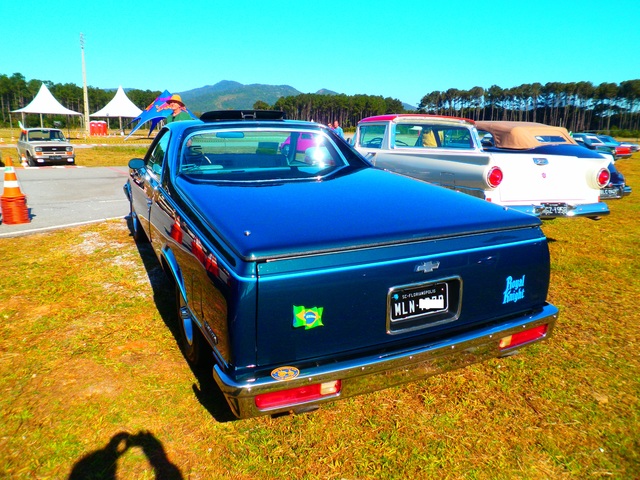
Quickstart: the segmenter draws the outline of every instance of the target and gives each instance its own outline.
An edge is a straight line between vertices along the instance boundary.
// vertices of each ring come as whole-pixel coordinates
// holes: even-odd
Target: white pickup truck
[[[596,219],[609,213],[607,205],[600,201],[600,189],[609,183],[608,159],[577,145],[562,145],[566,130],[539,124],[545,131],[539,135],[530,132],[522,136],[534,138],[529,141],[522,140],[501,148],[483,148],[475,122],[461,118],[420,114],[389,114],[362,119],[358,124],[356,133],[352,141],[356,149],[378,167],[469,194],[488,201],[546,219],[558,217],[574,217],[581,216]],[[523,122],[505,122],[519,124]]]
[[[18,156],[22,159],[24,156],[29,166],[34,166],[50,164],[59,164],[71,165],[75,164],[75,153],[74,148],[67,140],[61,130],[50,128],[30,128],[28,129],[22,129],[17,145]]]

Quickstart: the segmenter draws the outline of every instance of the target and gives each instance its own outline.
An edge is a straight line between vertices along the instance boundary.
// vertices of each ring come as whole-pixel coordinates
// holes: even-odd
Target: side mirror
[[[135,170],[139,170],[145,168],[145,161],[139,158],[134,158],[130,160],[128,164],[129,168]]]

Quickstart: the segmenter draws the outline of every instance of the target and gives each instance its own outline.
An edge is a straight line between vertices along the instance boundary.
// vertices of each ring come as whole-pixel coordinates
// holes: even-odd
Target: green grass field
[[[562,310],[554,337],[511,358],[499,359],[422,381],[335,403],[310,414],[234,421],[208,372],[191,371],[178,348],[172,314],[172,294],[149,248],[135,246],[124,220],[0,240],[0,479],[43,479],[181,479],[415,479],[432,478],[489,479],[640,478],[640,261],[640,153],[631,158],[616,163],[636,191],[626,199],[610,201],[611,215],[597,222],[584,219],[563,219],[545,222],[543,228],[550,241],[552,272],[549,300]]]

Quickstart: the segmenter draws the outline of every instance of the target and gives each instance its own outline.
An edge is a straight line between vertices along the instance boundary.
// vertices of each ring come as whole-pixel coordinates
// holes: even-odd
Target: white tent
[[[41,128],[43,125],[42,116],[43,114],[66,115],[82,115],[82,114],[66,108],[59,103],[53,96],[44,83],[43,83],[39,91],[33,100],[24,108],[12,111],[22,113],[23,121],[24,124],[24,114],[29,113],[35,113],[40,114],[40,120]]]
[[[120,130],[122,130],[122,117],[129,118],[137,118],[143,111],[139,108],[129,99],[121,86],[119,86],[115,96],[105,107],[90,115],[92,117],[106,117],[108,119],[112,117],[118,117],[120,124]]]
[[[102,109],[90,115],[92,117],[117,117],[134,118],[138,116],[142,113],[142,110],[135,105],[127,96],[122,87],[120,85],[113,99]]]

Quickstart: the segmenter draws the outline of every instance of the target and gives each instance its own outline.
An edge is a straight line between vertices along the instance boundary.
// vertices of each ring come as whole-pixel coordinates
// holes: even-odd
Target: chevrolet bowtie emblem
[[[430,261],[428,262],[424,262],[421,264],[415,266],[414,271],[416,272],[429,273],[439,268],[440,264],[440,262],[436,261],[434,262]]]

